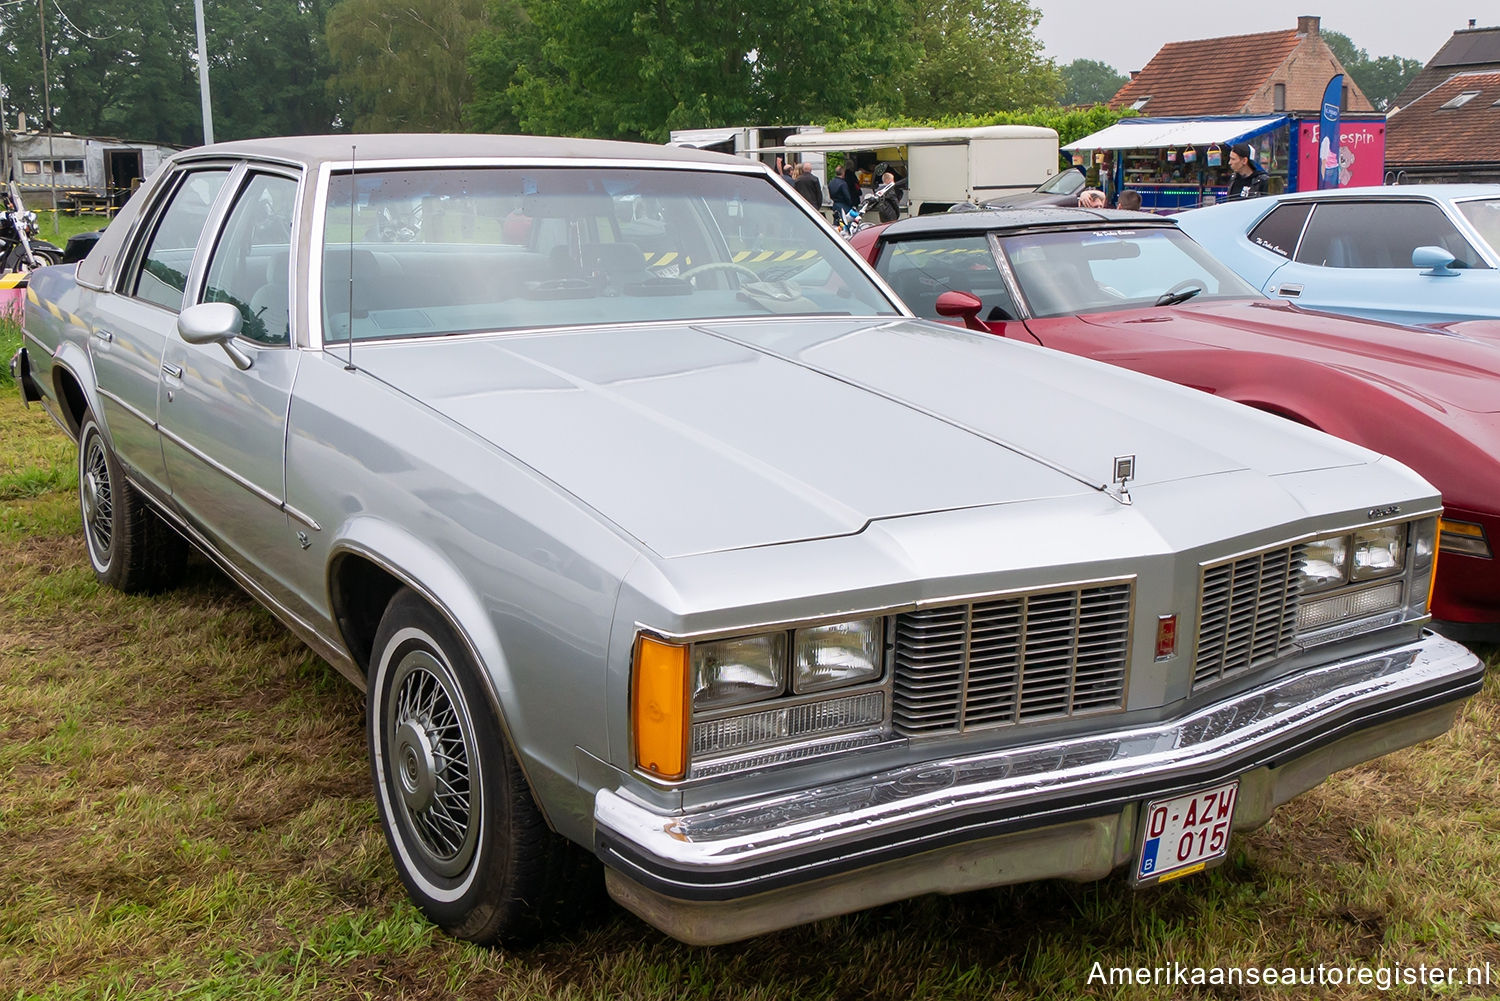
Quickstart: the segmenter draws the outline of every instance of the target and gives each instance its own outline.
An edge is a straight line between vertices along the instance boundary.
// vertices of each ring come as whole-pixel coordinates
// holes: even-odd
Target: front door
[[[296,531],[282,507],[285,497],[283,470],[288,404],[300,357],[290,338],[290,251],[298,183],[294,177],[270,171],[248,170],[238,180],[233,202],[208,258],[199,302],[230,302],[240,309],[243,326],[235,345],[250,367],[242,368],[220,344],[190,344],[175,335],[167,340],[162,366],[162,391],[159,418],[162,446],[174,503],[184,519],[283,607],[290,596],[281,566],[299,552]]]

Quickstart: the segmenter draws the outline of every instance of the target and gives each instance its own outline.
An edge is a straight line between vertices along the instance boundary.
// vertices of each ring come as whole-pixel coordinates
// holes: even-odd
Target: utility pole
[[[211,110],[211,104],[204,18],[202,0],[194,0],[196,23],[198,54],[198,68],[200,83],[204,139],[204,144],[212,144],[214,140]]]
[[[41,38],[41,54],[44,94],[44,121],[48,137],[48,172],[54,235],[60,233],[60,222],[58,218],[59,201],[57,189],[55,148],[53,140],[54,128],[50,98],[49,60],[45,29],[45,0],[38,0],[38,7]]]

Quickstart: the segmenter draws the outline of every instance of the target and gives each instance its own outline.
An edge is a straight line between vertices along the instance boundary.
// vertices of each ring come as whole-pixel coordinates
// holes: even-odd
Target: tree
[[[1107,103],[1128,80],[1127,76],[1106,63],[1087,59],[1076,59],[1061,69],[1065,87],[1063,103],[1069,105],[1088,105]]]
[[[849,113],[876,94],[887,93],[910,51],[903,43],[904,0],[765,0],[730,5],[713,0],[521,0],[537,44],[529,51],[524,40],[497,43],[495,26],[475,40],[472,64],[485,80],[476,105],[488,110],[485,123],[513,117],[522,129],[541,133],[664,140],[671,129],[737,122],[798,123]],[[509,79],[503,98],[492,88]]]
[[[326,36],[335,71],[329,92],[348,106],[355,131],[457,131],[463,127],[466,109],[474,91],[467,64],[470,40],[483,29],[486,19],[485,0],[341,0],[327,15]]]
[[[893,80],[898,97],[896,111],[914,117],[1005,110],[1055,103],[1063,92],[1062,78],[1052,61],[1044,58],[1034,32],[1042,16],[1027,0],[909,0],[914,15],[911,34],[916,47],[911,67]]]
[[[1418,60],[1391,55],[1372,59],[1364,49],[1358,47],[1346,36],[1338,32],[1324,31],[1322,37],[1343,66],[1347,74],[1377,109],[1387,111],[1395,99],[1424,67]]]
[[[510,133],[522,131],[516,95],[512,90],[521,67],[535,64],[540,60],[541,38],[529,15],[518,0],[489,0],[487,26],[471,41],[468,64],[475,96],[466,109],[466,125],[476,131]]]
[[[193,5],[173,0],[93,0],[87,5],[71,5],[68,14],[54,4],[45,5],[53,120],[58,130],[185,145],[198,144],[203,137]],[[332,107],[325,92],[326,61],[321,37],[323,0],[207,0],[205,17],[216,139],[328,130],[332,122]],[[34,4],[0,6],[0,57],[5,61],[7,101],[13,124],[15,111],[26,111],[30,124],[44,125],[40,48],[40,25]]]

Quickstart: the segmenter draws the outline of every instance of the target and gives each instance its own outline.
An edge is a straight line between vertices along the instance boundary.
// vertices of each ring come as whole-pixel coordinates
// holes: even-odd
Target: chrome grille
[[[1205,568],[1202,578],[1199,631],[1195,659],[1194,688],[1255,669],[1286,654],[1292,649],[1299,590],[1299,570],[1306,548],[1299,544],[1254,554]]]
[[[1107,585],[1010,596],[972,603],[902,613],[896,617],[893,722],[897,732],[909,735],[939,733],[1017,724],[1122,707],[1129,646],[1132,587],[1127,582]]]

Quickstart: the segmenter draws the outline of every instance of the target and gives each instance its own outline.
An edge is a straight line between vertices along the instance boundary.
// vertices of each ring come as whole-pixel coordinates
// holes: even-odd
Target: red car
[[[852,243],[917,314],[1108,362],[1248,404],[1395,457],[1418,471],[1441,490],[1445,503],[1433,613],[1451,633],[1482,640],[1500,637],[1500,563],[1493,557],[1500,532],[1500,325],[1465,324],[1460,333],[1410,328],[1310,311],[1265,298],[1194,243],[1170,219],[1126,212],[1049,208],[931,215],[862,230]]]

